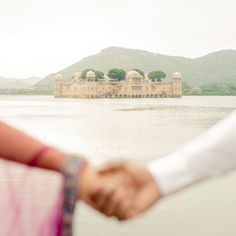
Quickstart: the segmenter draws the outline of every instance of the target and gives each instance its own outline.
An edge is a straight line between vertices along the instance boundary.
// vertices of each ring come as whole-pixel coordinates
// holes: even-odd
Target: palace
[[[70,82],[64,82],[63,76],[59,74],[56,75],[55,80],[55,89],[54,96],[57,98],[118,98],[148,98],[167,97],[171,97],[178,98],[182,97],[182,86],[181,82],[182,76],[178,71],[174,73],[170,82],[152,82],[145,74],[145,77],[141,76],[137,71],[129,71],[126,76],[125,80],[117,82],[113,80],[106,76],[102,79],[98,81],[96,79],[96,74],[92,71],[88,71],[86,75],[86,79],[82,79],[82,73],[78,72],[75,73]]]

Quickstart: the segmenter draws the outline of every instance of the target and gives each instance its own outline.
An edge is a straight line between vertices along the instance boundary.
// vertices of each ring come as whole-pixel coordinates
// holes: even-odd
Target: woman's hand
[[[129,176],[126,176],[126,181],[123,180],[123,176],[117,173],[109,173],[101,175],[99,169],[95,167],[91,164],[87,163],[86,167],[82,171],[80,175],[79,186],[79,191],[78,196],[85,202],[95,209],[99,211],[107,216],[114,216],[121,220],[126,219],[126,213],[131,211],[132,204],[132,200],[134,196],[132,189],[127,189],[127,184],[129,180]]]

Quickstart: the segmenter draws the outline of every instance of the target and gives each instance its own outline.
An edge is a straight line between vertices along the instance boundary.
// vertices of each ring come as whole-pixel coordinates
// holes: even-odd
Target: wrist
[[[93,165],[92,165],[86,161],[85,161],[83,165],[81,167],[80,176],[78,184],[78,190],[77,197],[83,199],[81,200],[87,201],[87,197],[89,193],[89,188],[91,185],[92,181],[96,180],[94,175],[95,173]]]
[[[157,200],[161,198],[162,196],[159,185],[158,181],[155,179],[152,173],[148,167],[147,166],[147,170],[149,177],[149,186],[151,187],[153,194],[154,198]]]
[[[154,195],[155,193],[156,200],[158,200],[163,197],[162,193],[161,193],[159,184],[154,178],[151,174],[150,172],[151,178],[151,186],[152,184]]]
[[[63,164],[68,156],[69,155],[55,148],[52,148],[48,150],[38,162],[37,165],[38,167],[47,169],[59,172],[61,172],[61,171]]]

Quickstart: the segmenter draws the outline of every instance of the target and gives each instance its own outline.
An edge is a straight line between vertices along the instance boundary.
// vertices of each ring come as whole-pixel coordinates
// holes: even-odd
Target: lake
[[[41,140],[68,151],[82,153],[95,164],[100,164],[107,160],[120,158],[138,162],[145,165],[156,158],[160,158],[172,152],[209,128],[236,108],[236,97],[210,96],[205,97],[187,96],[180,99],[167,98],[157,99],[58,99],[48,96],[0,96],[0,119],[13,125]],[[148,212],[136,219],[123,223],[118,222],[113,219],[108,219],[81,203],[78,204],[75,222],[75,232],[82,236],[112,236],[124,235],[131,236],[159,236],[220,236],[224,235],[231,236],[236,236],[236,172],[231,174],[195,186],[163,200]]]

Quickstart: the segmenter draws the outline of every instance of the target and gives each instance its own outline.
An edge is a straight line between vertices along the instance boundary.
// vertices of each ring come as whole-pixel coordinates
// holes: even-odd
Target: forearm
[[[213,127],[207,132],[176,152],[162,159],[155,161],[149,165],[149,168],[161,189],[162,195],[167,195],[199,181],[231,170],[236,168],[236,154],[235,150],[236,144],[236,113],[233,114]]]
[[[24,164],[28,164],[34,156],[45,144],[42,143],[18,130],[0,122],[0,156],[1,158],[13,161]],[[39,159],[37,163],[37,167],[42,168],[58,171],[61,169],[61,165],[65,157],[64,153],[54,148],[50,148],[47,152],[44,153],[42,158]]]

